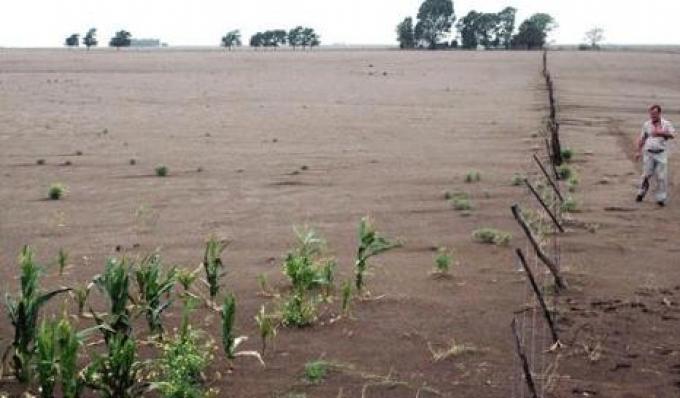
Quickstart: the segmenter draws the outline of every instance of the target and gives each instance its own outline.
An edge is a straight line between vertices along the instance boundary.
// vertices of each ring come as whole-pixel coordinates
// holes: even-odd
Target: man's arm
[[[645,130],[644,125],[643,128],[637,140],[636,145],[636,150],[634,156],[636,160],[639,160],[641,156],[644,145],[647,138],[647,134]]]
[[[662,130],[660,131],[654,130],[652,136],[657,137],[661,137],[667,140],[674,139],[675,137],[675,130],[672,124],[670,123],[666,123],[668,124],[664,125]]]

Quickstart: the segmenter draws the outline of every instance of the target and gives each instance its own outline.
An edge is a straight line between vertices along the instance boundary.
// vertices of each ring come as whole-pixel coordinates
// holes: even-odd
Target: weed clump
[[[66,186],[60,183],[54,183],[50,185],[48,192],[48,198],[51,200],[59,200],[64,196],[66,192]]]
[[[155,172],[156,176],[161,177],[165,177],[167,176],[169,171],[167,166],[163,165],[160,165],[155,168]]]
[[[482,228],[473,232],[472,236],[474,240],[480,243],[497,245],[502,246],[508,245],[511,239],[511,234],[506,232],[491,228]]]
[[[563,148],[561,151],[561,156],[564,161],[569,162],[573,159],[573,150],[570,148]]]
[[[562,212],[569,213],[573,213],[578,211],[578,205],[577,201],[573,198],[569,197],[565,199],[560,208],[561,208]]]
[[[479,171],[476,171],[472,170],[474,171],[470,171],[465,175],[464,179],[465,183],[472,183],[481,181],[481,175]]]
[[[523,184],[524,178],[521,174],[517,173],[514,173],[511,179],[511,185],[514,186],[519,186]]]
[[[557,168],[557,173],[560,180],[567,180],[573,175],[573,171],[571,167],[565,164],[563,164]]]
[[[448,274],[450,270],[451,264],[453,260],[451,251],[443,247],[438,249],[437,254],[435,258],[435,272],[444,275]]]
[[[305,364],[304,374],[307,381],[314,384],[319,383],[326,375],[328,371],[328,365],[327,361],[317,360],[316,361],[312,361]]]

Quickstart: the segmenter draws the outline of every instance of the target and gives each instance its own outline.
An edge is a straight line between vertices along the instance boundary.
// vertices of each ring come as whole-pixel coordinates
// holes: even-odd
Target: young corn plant
[[[62,248],[61,248],[58,253],[57,262],[59,269],[59,276],[63,275],[63,272],[67,264],[68,260],[68,253]]]
[[[95,285],[92,281],[91,283],[73,288],[70,294],[75,301],[77,305],[78,309],[77,316],[83,316],[85,310],[85,306],[89,297],[90,292],[92,287]]]
[[[151,333],[161,335],[163,331],[161,315],[172,303],[171,299],[164,300],[173,288],[175,284],[176,272],[173,267],[167,274],[163,270],[159,254],[154,254],[143,259],[138,267],[135,271],[135,275],[139,293],[139,302],[144,310],[149,329]]]
[[[90,388],[99,392],[104,398],[134,398],[142,396],[148,387],[148,383],[139,382],[145,364],[138,359],[135,341],[130,337],[122,333],[105,334],[107,341],[107,350],[105,354],[96,356],[93,361],[83,372],[84,383]]]
[[[359,243],[356,256],[355,267],[355,286],[357,291],[361,293],[364,286],[364,275],[370,258],[400,246],[400,243],[388,239],[380,235],[375,228],[367,216],[361,219],[358,232]]]
[[[352,285],[351,281],[348,280],[343,283],[341,291],[342,296],[341,305],[342,312],[344,316],[349,316],[351,309],[351,304],[353,296]]]
[[[58,369],[57,360],[58,360],[56,336],[56,326],[54,322],[49,322],[43,321],[39,327],[36,339],[36,349],[35,364],[36,374],[40,391],[40,398],[52,398],[54,395],[54,388],[57,381],[57,375]]]
[[[295,291],[288,298],[283,304],[282,313],[282,324],[287,327],[291,326],[301,328],[311,325],[316,319],[317,309],[317,303],[315,297],[307,297],[304,293]]]
[[[259,312],[256,314],[255,319],[259,332],[261,340],[261,356],[264,357],[266,350],[268,341],[270,341],[274,339],[277,333],[278,318],[271,314],[267,314],[266,310],[264,305],[262,305]]]
[[[71,290],[64,287],[45,293],[40,288],[39,280],[42,270],[35,262],[33,258],[33,252],[29,246],[25,246],[22,250],[19,259],[21,271],[20,282],[20,290],[16,298],[6,294],[5,298],[7,311],[14,330],[14,338],[11,346],[13,367],[16,378],[24,384],[30,380],[30,363],[36,350],[35,341],[38,330],[38,318],[40,310],[50,299],[59,294]]]
[[[261,355],[256,351],[237,351],[238,346],[248,339],[246,336],[235,337],[234,325],[235,321],[236,301],[234,295],[230,294],[225,297],[221,310],[222,342],[223,348],[227,358],[232,360],[240,356],[251,356],[256,358],[264,365]]]
[[[112,258],[108,259],[104,273],[94,277],[94,283],[109,299],[110,306],[109,321],[105,322],[118,333],[129,335],[131,331],[130,314],[128,307],[129,297],[130,299],[129,290],[130,268],[125,259],[121,260]],[[111,335],[105,333],[106,337]]]
[[[227,246],[225,242],[218,241],[215,237],[211,237],[207,243],[204,255],[203,267],[204,267],[206,277],[206,281],[209,287],[210,298],[214,301],[217,296],[220,287],[219,280],[224,274],[223,270],[224,266],[221,259],[221,255]]]

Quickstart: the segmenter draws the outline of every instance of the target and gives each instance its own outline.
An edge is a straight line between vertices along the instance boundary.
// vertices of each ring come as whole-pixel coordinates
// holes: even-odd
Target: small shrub
[[[136,159],[132,158],[129,160],[129,164],[133,166],[137,164],[137,163]]]
[[[79,150],[75,152],[75,155],[78,156],[82,156],[83,154],[84,153],[80,150]]]
[[[295,292],[284,302],[282,312],[282,322],[284,326],[304,327],[312,324],[316,318],[316,303],[314,299],[304,297],[302,293],[298,292]]]
[[[45,165],[46,163],[45,159],[38,159],[36,162],[37,165]]]
[[[512,186],[519,186],[523,184],[524,178],[523,176],[517,173],[516,173],[514,174],[513,175],[511,181]]]
[[[567,180],[572,176],[573,172],[573,171],[569,165],[563,164],[557,168],[557,173],[560,180]]]
[[[49,187],[48,194],[48,198],[52,200],[57,200],[61,199],[64,195],[66,191],[66,187],[63,184],[59,183],[54,183]]]
[[[570,197],[569,197],[564,200],[564,201],[561,206],[561,210],[564,212],[569,213],[577,212],[578,210],[578,204],[574,198]]]
[[[469,171],[465,176],[464,180],[466,183],[470,183],[477,182],[481,181],[481,176],[480,172],[476,171]]]
[[[62,248],[61,247],[58,253],[57,262],[59,269],[59,275],[63,275],[63,272],[67,264],[68,258],[68,253]]]
[[[141,397],[147,388],[146,384],[138,382],[145,364],[138,360],[136,342],[126,334],[115,333],[106,338],[107,352],[102,355],[97,355],[83,373],[84,382],[90,388],[101,393],[103,397],[120,398],[128,398]]]
[[[455,211],[467,211],[472,209],[472,204],[470,200],[471,199],[459,197],[455,197],[451,199],[451,203]]]
[[[156,176],[161,177],[166,177],[168,174],[168,167],[164,165],[160,165],[155,168],[155,172]]]
[[[473,232],[473,239],[481,243],[488,244],[492,244],[502,246],[509,244],[511,237],[510,233],[505,232],[491,228],[482,228]]]
[[[568,148],[563,148],[561,151],[561,156],[564,161],[569,162],[573,159],[573,153],[572,149]]]
[[[574,173],[575,174],[571,175],[567,181],[567,185],[569,192],[575,192],[580,182],[579,177]]]
[[[450,270],[450,266],[452,262],[452,255],[450,251],[445,248],[440,248],[435,259],[435,267],[437,272],[443,274],[448,274]]]
[[[328,371],[329,364],[327,362],[320,360],[312,361],[305,364],[304,374],[307,381],[315,384],[321,381],[326,375]]]

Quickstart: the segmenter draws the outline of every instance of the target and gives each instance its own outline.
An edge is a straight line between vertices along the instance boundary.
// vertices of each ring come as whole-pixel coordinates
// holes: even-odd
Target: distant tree
[[[299,46],[302,46],[303,39],[303,34],[304,28],[301,26],[297,26],[297,27],[290,29],[287,36],[287,41],[290,46],[294,49]]]
[[[231,51],[232,47],[237,47],[242,45],[241,39],[241,35],[240,30],[232,30],[222,37],[221,41],[221,45]]]
[[[80,43],[80,35],[78,34],[73,34],[68,37],[67,37],[65,41],[65,45],[69,47],[78,47]]]
[[[435,49],[439,40],[447,33],[449,33],[452,25],[455,20],[455,17],[452,0],[424,0],[420,7],[419,11],[417,15],[418,21],[415,30],[415,40],[421,42],[431,49]]]
[[[264,46],[264,42],[263,33],[259,32],[258,32],[251,36],[249,43],[250,46],[255,48]]]
[[[410,17],[406,17],[402,22],[398,24],[396,29],[397,35],[397,40],[399,43],[401,49],[410,48],[415,48],[415,35],[413,23],[413,19]]]
[[[458,21],[457,28],[460,33],[462,44],[462,48],[467,49],[476,49],[479,43],[479,40],[477,32],[479,19],[482,14],[472,9],[468,14]]]
[[[284,30],[282,29],[272,30],[272,39],[275,46],[281,46],[286,45],[288,33]]]
[[[600,49],[599,43],[604,40],[604,29],[597,27],[585,32],[585,41],[589,44],[591,49]]]
[[[510,49],[512,44],[512,35],[514,31],[515,25],[516,15],[517,9],[512,7],[507,7],[498,13],[498,19],[497,36],[499,39],[499,46],[506,49]]]
[[[111,47],[115,47],[116,49],[120,49],[120,47],[129,47],[131,44],[131,38],[132,36],[130,32],[122,30],[115,34],[115,36],[110,39],[109,46]]]
[[[99,45],[98,44],[98,42],[96,38],[96,29],[94,28],[90,28],[92,29],[89,29],[85,36],[83,40],[83,44],[87,47],[88,51],[90,47]]]
[[[513,36],[512,45],[514,48],[533,49],[539,49],[545,46],[548,33],[557,26],[555,21],[549,14],[541,13],[537,13],[525,20],[520,26],[517,34]]]
[[[312,48],[320,45],[320,39],[319,35],[315,32],[313,28],[304,28],[302,32],[302,48],[308,47]]]

